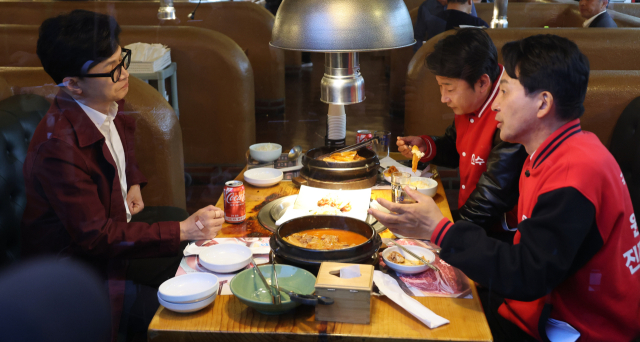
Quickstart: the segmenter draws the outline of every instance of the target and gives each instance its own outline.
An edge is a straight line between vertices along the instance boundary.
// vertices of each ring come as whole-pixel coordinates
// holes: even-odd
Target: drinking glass
[[[391,175],[392,197],[392,201],[395,203],[402,203],[405,201],[405,197],[408,197],[403,189],[404,186],[408,186],[410,184],[411,174],[404,172],[396,172]]]
[[[374,152],[376,153],[379,159],[386,158],[389,154],[390,145],[391,131],[375,131],[373,137],[378,137],[379,139],[378,141],[373,143]]]

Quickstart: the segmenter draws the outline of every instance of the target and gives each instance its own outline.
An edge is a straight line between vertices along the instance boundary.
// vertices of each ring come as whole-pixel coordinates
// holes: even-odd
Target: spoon
[[[302,152],[302,148],[300,147],[302,146],[296,145],[289,151],[288,155],[288,159],[291,160],[297,160],[300,155]]]

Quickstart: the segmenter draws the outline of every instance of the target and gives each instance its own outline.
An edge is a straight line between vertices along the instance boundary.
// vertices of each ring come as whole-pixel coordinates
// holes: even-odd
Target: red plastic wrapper
[[[380,268],[387,268],[388,274],[393,276],[398,282],[401,288],[410,296],[458,297],[463,298],[471,295],[470,280],[458,269],[450,265],[440,258],[438,254],[434,253],[436,258],[433,263],[441,272],[437,272],[430,268],[425,272],[417,274],[405,274],[397,273],[387,267],[381,255],[380,256]],[[400,245],[417,245],[434,251],[440,248],[430,243],[412,239],[402,239],[395,241]]]

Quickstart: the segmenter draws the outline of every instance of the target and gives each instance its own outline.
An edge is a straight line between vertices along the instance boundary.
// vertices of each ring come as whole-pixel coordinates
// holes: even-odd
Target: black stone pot
[[[364,147],[357,151],[358,155],[366,159],[363,160],[350,162],[328,162],[316,159],[321,155],[335,151],[336,147],[320,147],[311,149],[302,157],[302,163],[304,167],[304,174],[310,178],[322,181],[342,181],[368,177],[376,173],[380,164],[377,155],[372,151]]]
[[[378,260],[378,250],[381,245],[381,238],[372,226],[360,220],[348,217],[324,215],[313,215],[293,219],[282,224],[270,239],[270,245],[276,256],[275,262],[300,267],[316,274],[322,262],[327,261],[343,263],[364,264],[375,265]],[[351,231],[367,237],[367,241],[357,246],[336,250],[318,250],[302,248],[286,242],[283,238],[297,232],[318,228],[330,228]]]

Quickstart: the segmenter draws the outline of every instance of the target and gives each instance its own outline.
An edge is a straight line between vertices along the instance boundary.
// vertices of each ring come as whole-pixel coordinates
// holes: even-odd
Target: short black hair
[[[81,76],[81,71],[85,72],[92,67],[112,56],[118,50],[120,28],[116,20],[111,16],[84,10],[73,10],[75,11],[45,20],[40,27],[37,45],[37,54],[40,59],[44,69],[54,80],[59,85],[65,77],[76,76]]]
[[[525,89],[526,94],[535,93],[541,91],[549,91],[552,95],[557,109],[556,114],[561,120],[571,120],[581,117],[584,112],[583,105],[587,90],[590,68],[588,58],[579,49],[575,43],[566,38],[554,35],[547,34],[533,36],[517,41],[505,44],[502,49],[505,70],[511,78],[518,79]]]
[[[487,74],[492,82],[495,82],[500,72],[500,68],[497,59],[497,50],[491,39],[484,29],[472,28],[459,29],[454,35],[448,36],[436,43],[434,50],[426,59],[426,63],[429,70],[434,74],[438,76],[460,79],[465,80],[472,88],[482,75]]]

